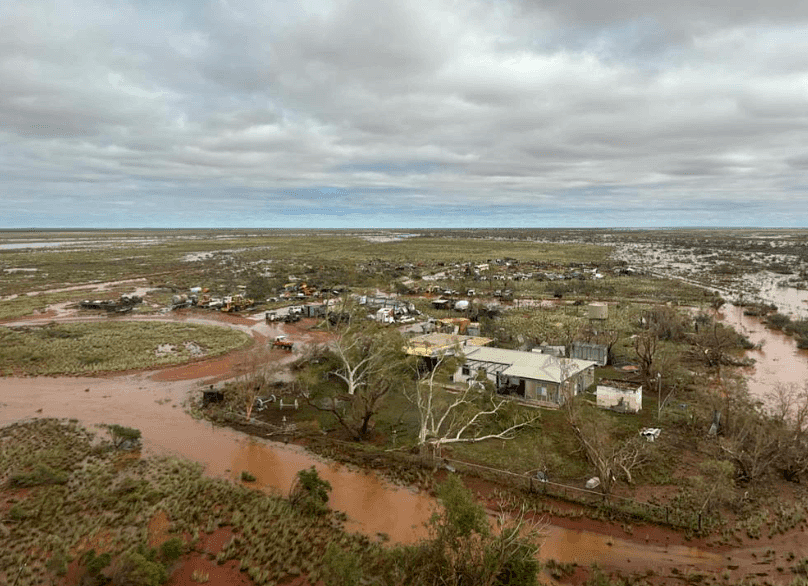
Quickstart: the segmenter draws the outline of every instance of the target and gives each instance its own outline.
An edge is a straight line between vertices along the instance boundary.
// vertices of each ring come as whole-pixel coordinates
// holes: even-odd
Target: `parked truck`
[[[273,349],[277,348],[288,351],[288,352],[292,352],[294,346],[293,342],[287,339],[285,335],[278,335],[271,344]]]

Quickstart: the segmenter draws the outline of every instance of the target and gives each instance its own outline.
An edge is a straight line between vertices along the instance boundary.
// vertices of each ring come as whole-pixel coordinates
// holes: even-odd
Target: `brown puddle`
[[[659,569],[660,564],[683,567],[697,567],[703,570],[717,570],[723,568],[723,559],[721,555],[691,547],[676,545],[661,545],[647,544],[641,545],[636,542],[582,530],[551,526],[547,528],[545,540],[540,551],[539,557],[546,560],[553,559],[562,563],[575,563],[579,565],[619,566],[630,565],[633,571],[640,572]]]

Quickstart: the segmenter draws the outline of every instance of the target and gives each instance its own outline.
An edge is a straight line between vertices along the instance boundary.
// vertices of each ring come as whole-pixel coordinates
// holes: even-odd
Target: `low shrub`
[[[31,470],[17,473],[12,475],[10,479],[11,486],[18,487],[29,487],[41,485],[56,484],[66,484],[68,476],[64,471],[55,469],[45,464],[38,464]]]
[[[309,469],[299,471],[290,489],[289,499],[291,504],[306,514],[311,515],[322,515],[328,512],[327,503],[329,499],[329,493],[332,487],[329,482],[320,478],[316,469],[313,466]]]
[[[106,426],[112,442],[116,449],[124,447],[127,443],[131,446],[135,446],[139,443],[141,436],[140,430],[116,424],[110,424]]]
[[[168,580],[168,574],[164,565],[154,559],[154,555],[140,547],[140,550],[124,554],[117,564],[112,575],[112,586],[159,586]]]
[[[168,563],[172,563],[181,557],[184,552],[184,543],[179,537],[174,537],[164,542],[160,547],[160,555],[162,559]]]

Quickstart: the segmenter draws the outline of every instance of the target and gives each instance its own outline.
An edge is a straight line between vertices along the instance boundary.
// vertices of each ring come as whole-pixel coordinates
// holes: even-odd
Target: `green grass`
[[[453,445],[449,448],[453,454],[460,459],[518,473],[524,473],[545,468],[553,481],[568,481],[581,478],[586,474],[588,464],[568,426],[561,411],[541,410],[541,418],[532,429],[521,431],[514,440],[489,440],[482,442]]]
[[[37,311],[44,311],[48,306],[66,301],[81,299],[86,298],[88,292],[76,291],[64,291],[66,292],[51,293],[36,295],[22,295],[13,299],[0,301],[0,320],[10,319],[30,315]]]
[[[180,363],[196,358],[187,344],[193,343],[204,351],[204,357],[214,356],[249,344],[251,339],[247,334],[225,327],[177,323],[119,321],[95,323],[51,324],[43,327],[17,328],[0,327],[0,373],[38,375],[88,373],[134,369]],[[157,353],[160,345],[172,345],[175,351],[163,354]]]

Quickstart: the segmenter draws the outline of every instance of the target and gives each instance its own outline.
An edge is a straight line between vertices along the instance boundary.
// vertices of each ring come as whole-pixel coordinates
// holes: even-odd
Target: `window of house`
[[[464,376],[469,376],[470,374],[470,370],[469,366],[465,365],[464,365],[461,367],[461,371]]]

